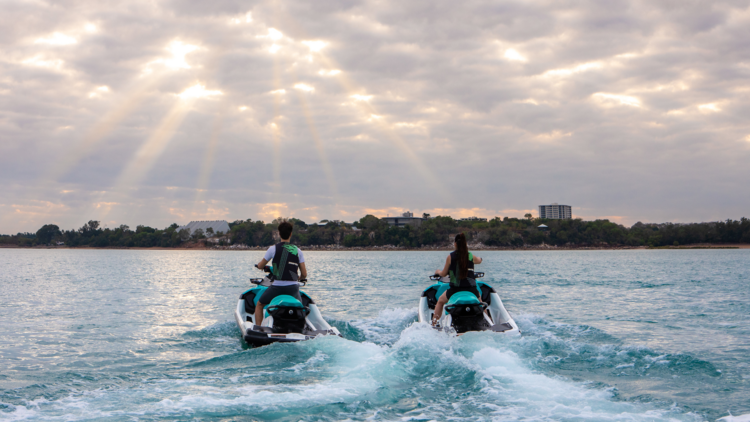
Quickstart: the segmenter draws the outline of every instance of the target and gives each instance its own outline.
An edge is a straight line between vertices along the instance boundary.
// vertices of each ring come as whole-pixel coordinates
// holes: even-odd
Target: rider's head
[[[279,224],[278,228],[279,234],[282,240],[289,240],[291,236],[293,229],[293,224],[287,221],[284,221]]]

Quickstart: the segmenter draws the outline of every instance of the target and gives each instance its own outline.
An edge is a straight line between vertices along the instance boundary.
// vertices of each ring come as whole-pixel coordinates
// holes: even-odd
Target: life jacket
[[[285,242],[280,242],[275,245],[275,254],[272,260],[273,266],[273,272],[275,280],[284,281],[298,281],[299,279],[298,273],[299,261],[299,256],[298,249],[295,245]]]
[[[476,287],[476,282],[474,272],[473,256],[471,252],[468,253],[468,267],[467,276],[464,280],[459,280],[459,269],[458,265],[459,261],[458,252],[455,251],[450,254],[451,262],[449,267],[450,285],[453,287]]]

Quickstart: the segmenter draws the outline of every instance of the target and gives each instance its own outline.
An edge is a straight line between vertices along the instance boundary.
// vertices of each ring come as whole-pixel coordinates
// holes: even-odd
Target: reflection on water
[[[0,418],[22,419],[159,418],[172,419],[253,417],[263,419],[439,419],[462,417],[501,419],[604,420],[716,419],[730,410],[735,414],[750,413],[749,393],[750,361],[746,340],[750,332],[750,250],[642,251],[483,252],[485,280],[495,286],[525,334],[514,341],[483,332],[450,339],[415,323],[418,295],[429,283],[427,276],[443,264],[446,252],[306,252],[311,283],[303,289],[316,300],[324,314],[346,337],[252,349],[242,342],[232,316],[238,295],[251,286],[247,280],[261,274],[251,266],[260,260],[263,252],[43,250],[0,249],[0,322]]]

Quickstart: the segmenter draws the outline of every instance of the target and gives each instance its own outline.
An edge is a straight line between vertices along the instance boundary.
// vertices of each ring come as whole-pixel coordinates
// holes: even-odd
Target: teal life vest
[[[464,280],[459,280],[458,256],[458,252],[455,251],[450,254],[451,262],[449,267],[450,285],[453,287],[476,287],[476,282],[474,272],[473,256],[471,252],[468,253],[468,267],[467,276]]]
[[[275,254],[272,260],[273,266],[272,270],[274,275],[275,280],[284,281],[298,281],[299,279],[298,273],[299,263],[299,250],[295,245],[285,242],[281,242],[275,245]]]

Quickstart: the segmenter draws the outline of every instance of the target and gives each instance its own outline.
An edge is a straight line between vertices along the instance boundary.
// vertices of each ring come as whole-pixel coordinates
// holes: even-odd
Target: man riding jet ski
[[[305,284],[306,271],[303,254],[296,246],[289,243],[293,228],[290,222],[282,222],[278,228],[282,242],[270,247],[263,258],[256,267],[270,273],[266,278],[250,280],[258,286],[245,292],[240,296],[235,315],[237,322],[246,342],[258,346],[278,342],[290,342],[310,339],[320,335],[340,335],[339,331],[324,320],[313,300],[306,294],[299,290],[300,283]],[[298,267],[301,271],[301,280],[297,273]],[[273,262],[273,267],[265,266],[269,262]]]
[[[484,276],[484,273],[474,272],[474,264],[480,264],[482,259],[469,253],[464,233],[459,233],[455,239],[456,251],[452,252],[446,260],[445,268],[429,278],[437,282],[423,291],[419,306],[419,322],[432,322],[435,328],[446,331],[454,331],[459,334],[471,331],[492,331],[507,334],[520,334],[518,326],[505,309],[499,296],[493,288],[487,284],[475,280]]]

